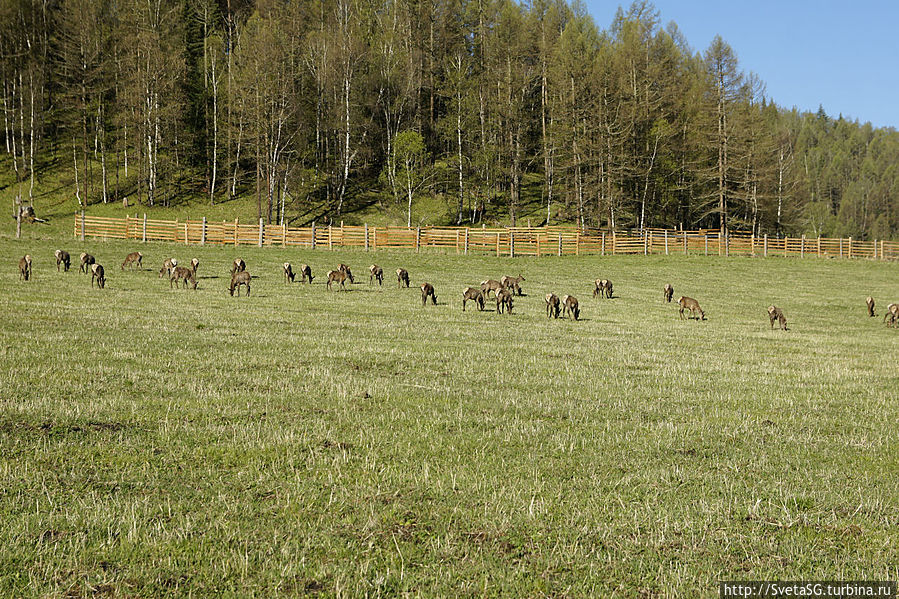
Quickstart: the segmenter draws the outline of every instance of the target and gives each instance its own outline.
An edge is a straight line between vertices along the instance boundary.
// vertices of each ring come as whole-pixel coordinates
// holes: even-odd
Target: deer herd
[[[479,311],[484,311],[492,293],[497,314],[512,314],[515,298],[524,296],[521,285],[526,279],[520,274],[516,277],[504,276],[499,279],[486,279],[477,286],[468,286],[462,291],[461,306],[464,312],[470,300]],[[168,278],[170,286],[197,289],[199,260],[192,258],[190,268],[179,266],[176,258],[165,258],[158,278]],[[554,293],[547,293],[544,298],[547,318],[568,317],[576,321],[581,317],[578,299],[571,295],[558,296]],[[246,286],[246,296],[250,295],[252,278],[243,259],[237,257],[231,264],[229,294],[240,296],[240,286]],[[80,273],[91,274],[91,285],[103,289],[106,283],[105,268],[89,253],[80,253]],[[327,290],[347,291],[346,283],[355,284],[351,268],[345,264],[339,264],[336,269],[327,271]],[[677,301],[679,317],[705,321],[707,316],[697,300],[686,296],[680,296]],[[288,261],[282,264],[285,283],[293,283],[298,273],[301,283],[312,283],[314,277],[310,265],[301,264],[296,274]],[[613,283],[607,279],[595,279],[592,298],[613,299]],[[788,330],[786,317],[779,307],[772,305],[767,308],[771,329],[777,324],[784,331]],[[32,256],[27,254],[18,260],[19,278],[27,282],[33,278]],[[143,253],[131,252],[125,256],[120,269],[143,269]],[[889,303],[882,321],[889,327],[896,327],[899,322],[899,303]],[[422,306],[426,305],[429,297],[433,305],[437,305],[437,296],[433,284],[426,282],[420,285]],[[57,271],[68,272],[71,264],[70,253],[64,250],[55,250]],[[369,284],[383,285],[384,272],[381,266],[373,263],[369,268],[370,275]],[[396,268],[397,288],[410,288],[410,274],[405,268]],[[672,303],[674,288],[666,283],[663,288],[663,302]],[[868,317],[875,317],[875,299],[867,296],[866,301]]]

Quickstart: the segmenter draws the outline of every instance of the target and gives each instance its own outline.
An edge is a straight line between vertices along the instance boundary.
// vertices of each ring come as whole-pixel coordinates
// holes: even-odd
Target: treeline
[[[899,133],[837,118],[785,110],[767,99],[759,77],[743,72],[732,48],[718,37],[702,53],[693,50],[673,23],[663,27],[653,5],[640,1],[619,12],[608,30],[600,30],[578,2],[538,0],[525,5],[509,0],[10,0],[0,3],[0,58],[6,163],[16,179],[16,195],[28,203],[43,172],[60,172],[80,205],[126,198],[148,205],[168,205],[202,193],[211,204],[241,197],[254,198],[261,218],[299,223],[338,217],[368,200],[390,203],[410,221],[507,222],[537,214],[548,223],[575,222],[591,227],[718,227],[774,234],[803,232],[877,238],[894,236],[899,228]],[[443,214],[412,214],[418,197],[443,198]]]

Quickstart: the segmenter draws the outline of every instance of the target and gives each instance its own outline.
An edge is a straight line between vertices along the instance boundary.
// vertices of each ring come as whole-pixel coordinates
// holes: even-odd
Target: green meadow
[[[870,580],[899,578],[899,331],[881,323],[886,303],[899,300],[899,265],[890,262],[654,256],[503,258],[449,254],[185,246],[77,240],[57,235],[18,240],[0,236],[0,595],[35,597],[253,596],[258,597],[717,597],[719,580]],[[462,289],[481,280],[522,273],[525,279],[511,315],[460,309]],[[174,289],[156,273],[166,257],[200,260],[198,290]],[[547,319],[542,296],[551,291],[580,299],[582,321]],[[708,321],[680,320],[676,305],[662,302],[663,284],[700,301]],[[253,276],[251,297],[228,296],[229,266],[240,255]],[[357,282],[346,292],[328,292],[325,273],[342,262],[351,265]],[[94,289],[76,261],[87,250],[107,269],[107,288]],[[281,271],[282,262],[312,265],[314,284],[285,284]],[[772,302],[784,310],[790,330],[771,330],[765,309]],[[26,252],[34,256],[34,280],[19,282],[16,262]],[[595,278],[614,281],[614,299],[591,298]],[[125,253],[143,251],[144,271],[119,270]],[[53,250],[68,249],[75,263],[69,273],[57,273]],[[434,284],[439,305],[422,307],[418,285]],[[384,267],[384,286],[369,285],[368,265]],[[393,271],[408,268],[413,287],[398,289]],[[864,301],[869,294],[877,299],[877,318],[867,317]]]

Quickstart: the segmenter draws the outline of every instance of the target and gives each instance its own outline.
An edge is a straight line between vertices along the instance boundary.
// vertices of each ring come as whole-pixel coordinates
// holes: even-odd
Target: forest
[[[894,128],[880,128],[825,113],[787,109],[768,96],[761,76],[741,69],[736,50],[718,36],[703,50],[694,50],[674,22],[663,24],[654,5],[640,0],[619,11],[607,30],[600,28],[576,0],[350,0],[7,0],[0,4],[0,74],[4,129],[0,164],[15,202],[40,208],[35,188],[52,177],[78,207],[126,201],[149,208],[188,202],[253,202],[258,218],[297,225],[342,218],[363,204],[392,207],[405,223],[521,225],[525,216],[536,224],[574,224],[590,228],[701,227],[776,235],[799,234],[888,239],[899,232],[899,135]]]

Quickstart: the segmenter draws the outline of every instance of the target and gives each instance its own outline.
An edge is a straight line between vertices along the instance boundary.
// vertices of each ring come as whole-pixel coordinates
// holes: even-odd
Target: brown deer
[[[70,255],[67,251],[61,250],[56,250],[54,254],[55,254],[58,273],[60,269],[60,265],[62,265],[64,269],[64,272],[68,272],[70,267],[71,260]]]
[[[501,315],[504,311],[504,310],[511,314],[513,307],[513,297],[511,291],[507,288],[505,288],[496,293],[496,312]]]
[[[81,253],[80,258],[80,272],[85,274],[89,274],[89,267],[95,264],[95,257],[87,253]]]
[[[420,286],[421,292],[422,306],[425,306],[427,301],[428,297],[430,297],[433,305],[437,305],[437,299],[434,287],[429,283],[426,282]]]
[[[504,288],[510,289],[515,295],[522,296],[522,291],[520,287],[521,282],[525,281],[525,278],[519,273],[518,277],[503,276],[500,281]]]
[[[546,308],[546,313],[548,318],[552,317],[557,319],[559,317],[560,309],[560,301],[558,295],[557,297],[554,293],[550,293],[545,296]]]
[[[235,288],[237,291],[238,298],[240,294],[240,285],[246,285],[246,296],[250,297],[251,277],[250,273],[245,270],[240,271],[236,271],[232,276],[229,290],[232,297],[235,293]]]
[[[242,272],[246,271],[246,264],[242,258],[236,258],[232,264],[231,272],[232,278],[235,273]]]
[[[664,301],[670,303],[672,299],[674,288],[669,284],[665,284],[663,289],[663,293]]]
[[[483,292],[479,289],[472,287],[467,287],[463,292],[462,307],[464,312],[466,308],[466,302],[470,300],[476,303],[479,311],[484,311],[485,301]]]
[[[27,281],[31,278],[32,272],[32,259],[31,255],[26,255],[19,259],[18,265],[20,276],[19,278]]]
[[[346,292],[345,281],[350,277],[345,271],[341,270],[332,270],[327,273],[327,288],[331,291],[331,285],[335,282],[339,284],[338,291],[342,289]]]
[[[354,278],[349,266],[345,264],[341,263],[338,267],[338,271],[339,270],[345,273],[351,284],[354,284]]]
[[[492,290],[495,296],[499,290],[503,289],[503,286],[501,282],[491,279],[487,279],[489,280],[482,281],[480,285],[481,289],[485,296],[485,298],[489,298],[489,294]]]
[[[397,279],[398,283],[398,287],[402,287],[404,283],[407,289],[410,285],[410,281],[409,274],[407,270],[399,267],[396,271]]]
[[[371,264],[369,269],[370,271],[370,286],[376,279],[381,287],[383,278],[383,269],[379,266],[375,264]]]
[[[874,298],[870,296],[866,298],[867,309],[869,317],[875,317],[875,302]]]
[[[99,288],[105,288],[105,282],[106,282],[104,269],[102,265],[95,263],[91,266],[92,278],[92,287],[93,287],[95,279]]]
[[[134,265],[136,264],[138,268],[142,270],[142,252],[132,252],[126,256],[124,261],[121,266],[122,271],[126,265],[129,267],[129,270],[133,270]]]
[[[187,289],[188,283],[192,284],[192,289],[197,290],[197,280],[193,270],[185,267],[177,266],[173,270],[170,276],[170,289],[173,285],[177,285],[179,281],[183,281],[183,288]]]
[[[159,279],[164,277],[169,278],[171,274],[174,269],[178,264],[177,259],[171,258],[167,258],[164,262],[163,266],[160,270],[158,275]]]
[[[191,261],[191,268],[194,274],[196,275],[198,268],[199,264],[199,260],[196,258],[192,258]]]
[[[284,262],[283,265],[283,271],[284,277],[286,282],[290,283],[294,282],[295,275],[292,269],[292,265],[288,262]]]
[[[311,285],[313,278],[310,266],[306,264],[302,264],[300,267],[301,283],[305,283],[308,281]]]
[[[779,324],[780,328],[783,330],[787,330],[787,322],[785,317],[781,309],[776,306],[772,305],[767,308],[767,314],[768,312],[771,328],[772,330],[776,320]]]
[[[611,281],[605,279],[595,280],[595,287],[593,293],[594,298],[598,295],[604,298],[611,298],[613,291],[613,286]]]
[[[579,304],[577,298],[569,295],[565,295],[561,298],[563,314],[565,314],[577,321],[579,318]]]
[[[680,307],[679,310],[680,318],[685,320],[684,311],[688,309],[691,311],[691,318],[696,317],[696,313],[700,313],[696,320],[706,320],[706,316],[704,312],[701,308],[697,300],[682,295],[677,301]]]
[[[886,308],[886,312],[884,318],[884,322],[886,322],[887,326],[891,327],[895,326],[899,317],[899,304],[894,303],[890,303]]]

